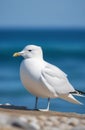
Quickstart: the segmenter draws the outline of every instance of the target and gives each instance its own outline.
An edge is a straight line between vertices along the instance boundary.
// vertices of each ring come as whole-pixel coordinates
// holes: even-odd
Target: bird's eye
[[[33,50],[28,50],[30,52]]]

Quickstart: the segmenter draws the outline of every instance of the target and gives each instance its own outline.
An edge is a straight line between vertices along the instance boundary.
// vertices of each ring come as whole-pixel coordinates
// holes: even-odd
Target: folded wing
[[[56,93],[57,94],[59,95],[64,94],[69,94],[70,92],[74,92],[75,90],[69,82],[67,78],[67,75],[57,67],[47,63],[44,69],[42,70],[41,75],[41,80],[48,88],[48,90],[50,85],[50,88],[54,90]]]

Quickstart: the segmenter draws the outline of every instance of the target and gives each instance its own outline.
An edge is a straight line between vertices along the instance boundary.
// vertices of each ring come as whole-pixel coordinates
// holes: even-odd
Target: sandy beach
[[[7,105],[1,105],[0,108],[0,130],[62,130],[60,129],[65,130],[85,130],[85,114],[69,113],[56,112],[52,111],[45,112],[33,110],[29,110],[24,107],[20,107]]]

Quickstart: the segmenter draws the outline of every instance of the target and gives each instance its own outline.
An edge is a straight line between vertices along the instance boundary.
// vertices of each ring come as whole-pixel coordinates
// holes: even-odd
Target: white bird
[[[50,100],[50,98],[61,98],[73,103],[78,104],[83,104],[80,102],[71,95],[75,95],[80,96],[82,95],[82,92],[74,89],[72,85],[69,82],[67,78],[67,75],[61,70],[57,67],[51,64],[50,64],[43,59],[43,54],[42,50],[40,46],[31,45],[27,45],[21,52],[18,52],[14,53],[13,57],[19,56],[23,56],[24,58],[20,66],[20,76],[22,83],[27,90],[32,94],[36,96],[35,110],[36,109],[37,109],[38,98],[40,97],[44,98],[48,98],[48,102],[47,109],[45,110],[49,110]]]

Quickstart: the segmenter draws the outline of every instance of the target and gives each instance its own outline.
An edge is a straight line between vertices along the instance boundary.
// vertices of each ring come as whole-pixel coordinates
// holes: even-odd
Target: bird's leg
[[[47,111],[49,111],[50,102],[50,98],[48,98],[48,100]]]
[[[38,109],[41,111],[49,111],[50,102],[50,98],[48,98],[48,104],[46,109]]]
[[[37,110],[38,98],[39,97],[36,97],[35,106],[35,110]]]

